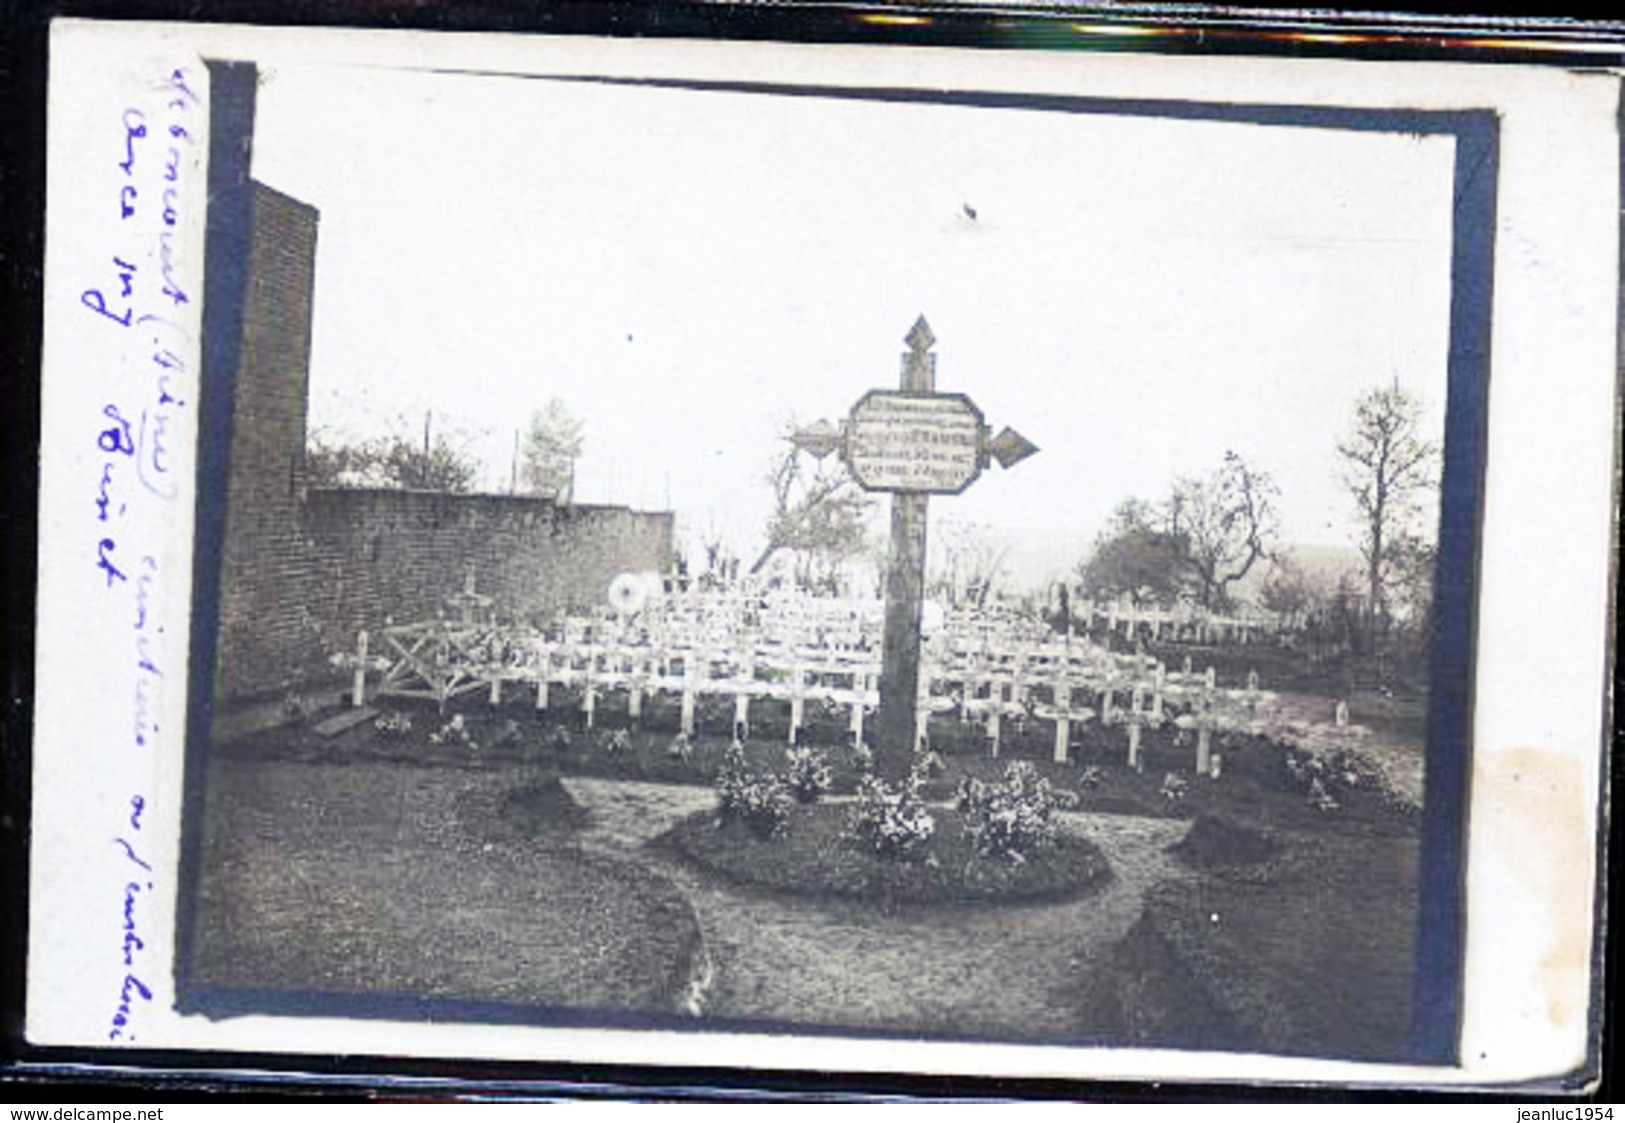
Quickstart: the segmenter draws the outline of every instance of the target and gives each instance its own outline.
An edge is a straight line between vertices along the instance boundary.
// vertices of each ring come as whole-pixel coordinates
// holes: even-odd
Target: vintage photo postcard
[[[1595,1066],[1616,444],[1620,80],[1608,70],[859,46],[270,30],[63,21],[52,30],[40,585],[27,1034],[32,1045],[883,1072],[1404,1085],[1583,1084]]]

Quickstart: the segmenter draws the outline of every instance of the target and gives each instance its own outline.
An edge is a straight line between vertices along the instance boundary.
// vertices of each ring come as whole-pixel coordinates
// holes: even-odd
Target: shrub
[[[462,714],[454,714],[450,720],[428,736],[429,743],[436,745],[460,743],[476,751],[479,747],[469,731]]]
[[[733,722],[734,710],[733,703],[723,696],[702,695],[697,699],[695,707],[695,724],[697,728],[708,733],[723,731],[735,731]]]
[[[742,743],[735,739],[726,751],[716,779],[720,811],[725,820],[743,801],[743,791],[751,778]]]
[[[692,741],[688,734],[679,731],[676,735],[668,748],[667,755],[671,758],[688,763],[692,761],[693,751]]]
[[[741,821],[756,837],[767,838],[783,834],[787,827],[792,800],[782,781],[771,775],[752,773],[745,758],[743,744],[736,740],[727,751],[717,778],[718,804],[720,825]]]
[[[1316,777],[1311,779],[1307,793],[1307,801],[1310,807],[1318,811],[1327,812],[1340,808],[1340,803],[1327,789],[1322,779]]]
[[[1182,803],[1189,791],[1189,784],[1186,779],[1173,772],[1169,772],[1165,775],[1160,791],[1165,803],[1171,806]]]
[[[872,749],[866,744],[861,742],[855,742],[852,748],[858,770],[862,772],[871,772],[874,764],[874,757]]]
[[[964,776],[959,782],[955,791],[955,808],[962,813],[969,811],[975,802],[982,798],[982,792],[988,786],[982,781],[970,776]]]
[[[742,788],[734,813],[750,832],[760,838],[777,837],[786,832],[793,802],[789,793],[778,778],[770,775],[757,775],[751,777]]]
[[[1380,805],[1391,813],[1404,818],[1415,820],[1420,818],[1422,811],[1421,804],[1407,794],[1386,787],[1380,794]]]
[[[1018,761],[1007,766],[1002,781],[987,784],[969,777],[961,782],[956,805],[967,817],[966,831],[981,856],[1022,863],[1029,853],[1053,845],[1058,835],[1052,812],[1068,804],[1069,793],[1058,793],[1030,762]]]
[[[284,724],[294,724],[308,720],[315,708],[296,685],[286,691],[281,708],[281,714]]]
[[[867,776],[859,784],[856,801],[847,824],[847,834],[861,845],[883,857],[901,860],[915,860],[925,855],[935,831],[935,821],[920,797],[921,775],[914,773],[900,785],[894,787],[873,776]]]
[[[814,803],[832,787],[833,775],[825,754],[821,750],[811,747],[795,747],[788,751],[785,783],[789,792],[798,803],[809,804]]]
[[[1385,798],[1389,793],[1389,786],[1380,768],[1366,756],[1352,750],[1340,749],[1324,755],[1307,750],[1290,748],[1282,760],[1289,789],[1303,793],[1310,807],[1323,812],[1337,810],[1350,791],[1365,790]]]
[[[381,739],[391,741],[404,739],[412,730],[412,723],[407,714],[391,711],[380,715],[374,722],[375,730]]]
[[[1380,791],[1387,787],[1387,779],[1381,768],[1373,760],[1354,750],[1342,749],[1333,753],[1328,763],[1328,770],[1338,786],[1348,789],[1360,789],[1372,791]]]

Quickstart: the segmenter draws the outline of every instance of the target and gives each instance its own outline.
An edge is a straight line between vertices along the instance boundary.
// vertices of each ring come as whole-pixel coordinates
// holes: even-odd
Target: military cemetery
[[[890,330],[901,356],[872,347],[859,376],[767,384],[735,418],[731,390],[708,391],[704,375],[572,413],[608,376],[535,376],[545,402],[497,453],[469,453],[445,429],[485,391],[435,373],[447,393],[389,434],[337,435],[322,425],[366,394],[316,389],[324,276],[315,230],[338,241],[354,214],[297,183],[271,191],[245,160],[216,185],[252,201],[247,224],[225,230],[250,261],[299,259],[246,289],[241,363],[224,391],[236,414],[221,538],[211,737],[200,747],[197,887],[185,947],[183,1001],[213,1016],[277,1013],[758,1032],[904,1033],[933,1039],[1212,1049],[1398,1061],[1410,1050],[1420,916],[1441,404],[1384,370],[1327,378],[1318,444],[1275,421],[1279,443],[1230,452],[1208,432],[1251,424],[1251,402],[1196,413],[1086,370],[1109,351],[1054,330],[1085,389],[1015,390],[974,356],[1036,355],[975,300],[913,298]],[[216,128],[256,134],[255,74],[216,68]],[[739,370],[756,370],[831,333],[787,312]],[[921,238],[984,238],[994,209],[962,204]],[[598,336],[605,370],[636,371],[643,327]],[[800,416],[762,423],[782,397]],[[1294,548],[1304,526],[1323,533],[1319,547]],[[960,351],[948,326],[989,343]],[[728,316],[706,328],[723,351]],[[1313,512],[1283,530],[1283,510]]]

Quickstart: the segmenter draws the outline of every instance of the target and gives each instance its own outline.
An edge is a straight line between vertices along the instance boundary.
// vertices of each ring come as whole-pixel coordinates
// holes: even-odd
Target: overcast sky
[[[354,436],[383,431],[397,415],[479,435],[490,489],[506,488],[516,427],[554,395],[585,423],[576,500],[675,510],[683,535],[721,530],[748,560],[759,547],[770,496],[763,478],[784,419],[839,419],[866,389],[895,386],[904,335],[922,312],[937,335],[938,388],[970,394],[993,426],[1013,425],[1043,450],[1007,473],[993,467],[962,496],[933,500],[933,517],[987,525],[1016,545],[1011,568],[1025,582],[1070,568],[1123,497],[1162,498],[1176,475],[1210,472],[1232,448],[1278,479],[1285,540],[1321,544],[1351,543],[1350,499],[1337,482],[1335,447],[1361,390],[1397,378],[1426,401],[1434,434],[1442,427],[1448,324],[1452,140],[1319,130],[666,90],[334,67],[286,67],[261,74],[255,177],[320,208],[310,423]]]

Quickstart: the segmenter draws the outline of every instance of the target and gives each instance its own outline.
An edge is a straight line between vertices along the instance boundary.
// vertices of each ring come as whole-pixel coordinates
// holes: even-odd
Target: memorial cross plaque
[[[856,481],[867,490],[943,494],[958,494],[975,481],[982,468],[984,429],[980,412],[965,395],[912,392],[871,391],[853,407],[848,424],[846,462]]]
[[[1006,469],[1038,449],[1009,427],[991,439],[982,414],[967,395],[935,392],[934,336],[923,314],[907,335],[899,391],[872,390],[856,403],[840,430],[822,421],[795,435],[793,443],[821,458],[836,449],[862,488],[892,493],[892,532],[887,572],[882,661],[877,719],[877,772],[891,781],[906,777],[914,763],[928,502],[930,494],[960,494],[994,458]]]

